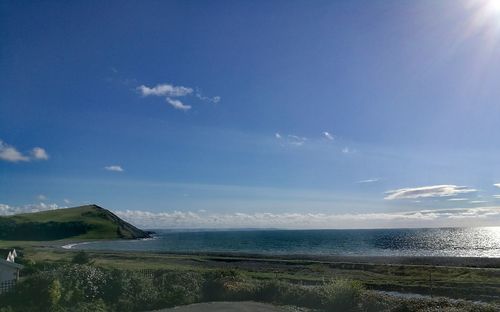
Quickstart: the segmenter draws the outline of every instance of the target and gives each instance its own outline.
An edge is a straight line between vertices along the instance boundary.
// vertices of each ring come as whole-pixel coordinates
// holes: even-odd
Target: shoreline
[[[500,269],[500,257],[462,257],[440,256],[386,256],[352,255],[336,255],[292,254],[278,254],[258,253],[206,251],[186,251],[182,252],[172,251],[149,251],[127,250],[99,249],[83,249],[85,252],[92,253],[102,252],[114,254],[122,254],[126,255],[135,254],[161,255],[174,256],[197,256],[221,258],[229,258],[233,261],[247,260],[254,261],[294,261],[324,263],[338,263],[370,265],[406,265],[452,267],[485,268]],[[46,244],[37,247],[44,247],[73,252],[83,250],[74,247],[88,244],[95,241],[89,240],[80,241],[79,240]]]
[[[198,256],[212,258],[216,258],[222,261],[226,258],[228,262],[250,261],[263,262],[290,262],[313,263],[329,263],[359,265],[390,265],[453,267],[481,268],[494,269],[500,269],[500,258],[488,257],[462,257],[440,256],[379,256],[357,255],[325,255],[303,254],[280,254],[258,253],[206,251],[186,251],[182,252],[174,251],[148,251],[126,250],[100,249],[82,249],[89,253],[102,253],[118,255],[132,255],[179,256],[184,256],[193,257]],[[17,248],[33,248],[41,250],[51,250],[55,252],[73,252],[83,250],[76,247],[94,242],[103,241],[96,239],[69,239],[67,240],[31,242],[21,241],[4,241],[4,245]],[[124,241],[120,239],[106,241]]]
[[[74,249],[72,248],[79,245],[83,245],[91,243],[87,241],[83,242],[72,243],[60,246],[63,249],[69,250],[70,249]]]

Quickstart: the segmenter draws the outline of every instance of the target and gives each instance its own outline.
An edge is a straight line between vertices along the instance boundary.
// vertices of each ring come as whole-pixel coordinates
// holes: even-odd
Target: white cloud
[[[282,135],[279,133],[275,133],[275,138],[282,141],[281,142],[280,144],[283,146],[287,145],[300,146],[301,146],[306,142],[307,138],[298,136],[296,135],[285,135],[287,136]]]
[[[25,156],[14,147],[7,144],[0,140],[0,159],[11,162],[28,161],[30,160],[29,157]]]
[[[172,106],[176,109],[187,111],[188,110],[192,108],[190,107],[192,106],[183,104],[180,100],[170,98],[166,98],[166,101]]]
[[[37,197],[38,200],[41,201],[46,201],[48,199],[47,196],[43,195],[44,194],[39,194]]]
[[[169,84],[159,84],[152,88],[142,85],[137,88],[140,93],[144,96],[151,96],[149,95],[158,96],[167,96],[174,97],[185,96],[192,93],[194,89],[187,87],[180,86],[176,86]]]
[[[287,141],[290,145],[301,146],[304,144],[307,139],[308,138],[302,137],[301,137],[294,135],[288,135],[287,137]]]
[[[332,136],[329,132],[325,131],[326,132],[323,132],[324,137],[329,140],[334,140],[333,134]]]
[[[467,201],[470,199],[466,198],[449,198],[448,201]]]
[[[363,213],[357,214],[353,213],[337,214],[313,213],[272,213],[268,212],[252,213],[207,213],[206,211],[190,212],[175,211],[171,212],[152,212],[136,210],[114,211],[118,216],[140,227],[147,228],[269,228],[307,228],[311,229],[318,228],[363,228],[386,227],[419,227],[425,224],[430,226],[459,225],[464,224],[456,221],[460,219],[473,224],[486,224],[490,221],[500,217],[500,207],[476,207],[474,208],[463,208],[432,210],[422,210],[406,212],[382,213]]]
[[[63,199],[63,200],[65,204],[69,204],[72,202],[68,199]]]
[[[495,183],[497,184],[493,184],[494,186],[500,188],[500,183]]]
[[[447,197],[465,193],[476,192],[477,190],[463,186],[449,185],[436,185],[432,186],[427,186],[412,188],[405,188],[387,191],[386,194],[388,194],[384,199],[388,200],[403,199],[429,198],[436,197]]]
[[[469,201],[469,203],[474,204],[480,204],[487,203],[487,201],[481,200],[472,200],[474,201]]]
[[[203,101],[204,101],[216,104],[216,103],[220,102],[221,98],[220,96],[209,97],[205,96],[202,95],[201,92],[198,91],[196,94],[196,97]]]
[[[47,153],[43,148],[37,147],[33,148],[31,152],[32,157],[27,156],[20,152],[14,147],[5,143],[0,139],[0,159],[10,162],[18,162],[23,161],[27,162],[33,160],[47,160],[49,157]]]
[[[493,198],[498,199],[500,199],[500,195],[493,195]]]
[[[124,170],[121,166],[117,165],[111,165],[109,166],[105,166],[104,169],[110,171],[119,172],[123,172]]]
[[[0,204],[0,215],[11,215],[23,213],[29,213],[50,210],[54,210],[62,208],[67,208],[65,207],[59,206],[56,204],[52,204],[41,203],[37,204],[30,204],[22,206],[12,206],[5,204]]]
[[[191,109],[191,105],[187,105],[177,98],[180,97],[190,96],[195,97],[204,102],[216,103],[220,102],[221,98],[220,96],[209,97],[205,96],[198,90],[195,92],[193,88],[181,86],[175,86],[171,84],[159,84],[153,87],[142,85],[136,88],[142,96],[155,96],[164,97],[169,104],[176,109],[187,111],[187,110]]]
[[[374,179],[371,179],[361,180],[356,183],[371,183],[378,182],[381,180],[378,178],[372,178]]]
[[[49,156],[45,150],[46,149],[44,149],[40,147],[37,147],[33,148],[31,153],[33,158],[39,160],[48,160],[49,158]]]
[[[341,151],[343,154],[348,154],[353,153],[356,151],[348,147],[344,147]]]

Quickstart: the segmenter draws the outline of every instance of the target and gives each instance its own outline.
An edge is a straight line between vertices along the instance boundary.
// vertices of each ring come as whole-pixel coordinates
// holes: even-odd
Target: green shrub
[[[90,258],[86,252],[82,250],[82,251],[77,252],[73,257],[72,259],[72,263],[77,264],[87,264],[90,262]]]
[[[105,271],[104,282],[102,286],[102,294],[101,298],[108,304],[113,304],[118,302],[121,296],[123,296],[124,290],[126,288],[125,282],[129,280],[126,278],[127,272],[122,270],[112,269],[114,270],[109,270]]]
[[[56,309],[61,295],[61,289],[59,281],[53,275],[45,273],[42,273],[31,276],[16,286],[15,291],[9,292],[2,296],[2,305],[9,306],[15,311],[50,311]]]
[[[152,278],[143,275],[135,272],[126,272],[121,277],[120,284],[121,282],[121,294],[115,307],[117,311],[139,311],[150,310],[157,307],[158,299],[158,289],[154,287]]]
[[[261,282],[256,293],[255,299],[259,301],[269,302],[290,305],[290,304],[300,306],[312,308],[322,308],[322,297],[316,287],[306,287],[276,280],[270,280],[272,281]]]
[[[262,282],[259,286],[256,295],[256,299],[261,301],[281,303],[286,301],[289,296],[289,291],[290,285],[286,283],[276,280],[272,280],[270,281]]]
[[[201,298],[203,279],[202,275],[194,272],[174,272],[164,271],[166,272],[161,272],[154,277],[154,284],[159,293],[158,296],[159,301],[158,304],[163,307],[168,307],[178,305],[183,305],[201,301]]]
[[[51,307],[52,306],[57,306],[61,298],[61,296],[62,290],[60,281],[57,279],[53,279],[50,283],[48,287],[48,299]]]
[[[70,265],[61,267],[53,272],[54,275],[58,277],[62,284],[63,288],[69,292],[66,294],[65,299],[68,303],[75,304],[82,301],[92,301],[102,297],[104,290],[104,286],[106,283],[106,275],[104,269],[86,265]]]
[[[205,281],[203,287],[203,293],[202,297],[204,301],[214,301],[227,300],[231,301],[238,300],[245,300],[252,299],[255,293],[256,286],[247,279],[240,271],[234,270],[217,270],[205,274]]]
[[[320,292],[323,297],[322,306],[328,311],[351,311],[357,308],[361,301],[361,297],[363,290],[363,286],[360,282],[344,279],[335,279],[323,285],[320,289]]]

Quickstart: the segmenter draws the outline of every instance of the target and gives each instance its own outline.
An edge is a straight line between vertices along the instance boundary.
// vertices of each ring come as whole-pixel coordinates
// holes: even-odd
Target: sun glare
[[[490,0],[489,3],[490,9],[494,12],[500,14],[500,0]]]
[[[467,2],[466,7],[470,14],[469,18],[465,21],[466,25],[465,30],[464,28],[462,39],[466,40],[473,37],[478,36],[482,37],[484,43],[481,49],[486,56],[491,57],[491,55],[500,42],[500,0],[475,0]]]
[[[479,9],[480,13],[483,17],[484,18],[498,21],[500,24],[500,0],[483,0],[485,1],[480,1]]]

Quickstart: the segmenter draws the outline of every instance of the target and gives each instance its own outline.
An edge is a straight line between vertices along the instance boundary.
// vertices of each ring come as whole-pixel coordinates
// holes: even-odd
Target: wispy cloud
[[[471,200],[473,201],[469,201],[469,203],[474,204],[483,204],[488,202],[489,201],[481,200]]]
[[[33,148],[30,153],[31,157],[24,154],[19,151],[13,146],[7,144],[0,139],[0,159],[5,161],[12,162],[27,162],[33,160],[48,160],[49,156],[46,151],[42,148],[38,147]]]
[[[209,213],[200,211],[194,212],[175,211],[171,212],[152,212],[136,210],[114,211],[118,216],[132,223],[145,228],[243,228],[247,227],[260,228],[351,228],[393,227],[398,225],[411,226],[422,226],[422,223],[435,226],[461,224],[456,221],[460,219],[468,222],[487,221],[494,217],[498,218],[500,214],[500,207],[477,207],[473,208],[461,208],[437,210],[422,210],[406,212],[382,213],[366,213],[356,214],[352,213],[340,214],[310,213],[273,213],[269,212],[255,213]]]
[[[197,91],[195,95],[197,98],[203,101],[213,103],[215,104],[220,102],[221,98],[220,96],[209,97],[202,95],[200,91]]]
[[[500,183],[496,183],[492,185],[495,185],[493,186],[500,188]]]
[[[353,153],[355,151],[353,150],[348,147],[345,147],[340,151],[345,154]]]
[[[138,91],[144,96],[163,96],[176,97],[185,96],[189,94],[193,93],[193,89],[188,87],[180,86],[176,86],[169,84],[159,84],[153,87],[149,87],[142,85],[138,87]]]
[[[330,132],[324,131],[323,134],[324,137],[329,140],[334,140],[334,136],[329,133]]]
[[[303,137],[301,137],[294,135],[288,135],[287,138],[287,142],[292,145],[299,146],[301,146],[306,142],[307,138]]]
[[[137,87],[137,91],[144,97],[149,96],[153,96],[164,97],[167,103],[176,109],[186,111],[193,107],[184,103],[180,100],[176,98],[181,97],[191,96],[191,99],[197,98],[197,99],[205,102],[216,103],[220,102],[221,98],[220,96],[209,97],[202,94],[199,90],[195,91],[192,87],[176,86],[171,84],[163,83],[164,84],[159,84],[153,87],[149,87],[145,85],[141,85]]]
[[[298,136],[296,135],[288,135],[284,136],[279,133],[275,133],[275,138],[283,143],[288,144],[286,145],[301,146],[307,141],[307,138]]]
[[[371,178],[373,179],[369,179],[357,181],[357,183],[373,183],[378,182],[381,180],[378,178]]]
[[[166,100],[170,105],[176,109],[187,111],[188,110],[192,108],[190,107],[192,106],[183,104],[180,100],[170,98],[166,98]]]
[[[450,201],[467,201],[470,199],[466,198],[450,198],[446,200]]]
[[[433,197],[447,197],[454,196],[458,194],[476,192],[477,190],[464,186],[448,185],[435,185],[433,186],[427,186],[411,188],[405,188],[387,191],[386,193],[387,195],[384,199],[388,200],[403,199],[432,198]]]
[[[43,195],[44,194],[39,194],[37,197],[38,200],[41,201],[46,201],[48,199],[47,196]]]
[[[123,172],[124,170],[121,166],[117,165],[111,165],[109,166],[105,166],[104,169],[110,171],[119,172]]]

